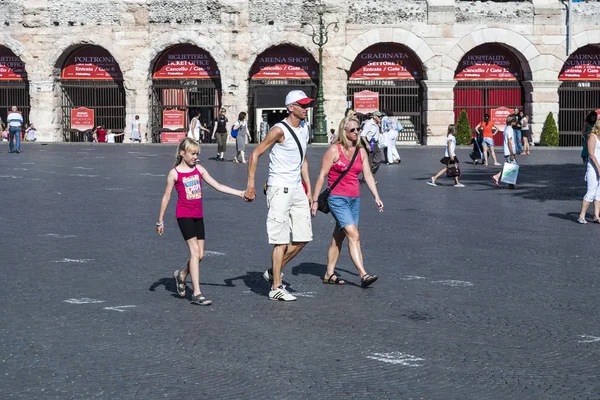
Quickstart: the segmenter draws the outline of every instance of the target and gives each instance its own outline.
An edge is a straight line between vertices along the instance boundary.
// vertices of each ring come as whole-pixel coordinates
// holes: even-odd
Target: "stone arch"
[[[300,44],[300,43],[291,41],[287,39],[283,39],[281,40],[277,40],[262,44],[257,47],[252,49],[252,52],[250,56],[246,61],[247,71],[247,75],[248,79],[250,75],[250,71],[252,67],[255,63],[258,57],[266,51],[272,48],[276,47],[285,46],[289,46],[297,48],[305,52],[310,55],[318,64],[318,52],[313,52],[309,47],[312,41],[305,43]]]
[[[353,62],[359,54],[367,48],[375,44],[384,42],[391,43],[395,43],[406,47],[412,51],[419,59],[424,68],[425,74],[427,70],[427,63],[432,60],[435,54],[429,45],[421,38],[415,34],[407,30],[400,28],[377,28],[368,31],[360,35],[343,48],[339,63],[339,68],[349,71]]]
[[[56,42],[54,47],[49,56],[50,63],[46,65],[51,65],[53,69],[51,74],[54,79],[59,79],[60,77],[61,70],[68,56],[79,47],[87,45],[98,46],[110,53],[120,67],[122,72],[124,70],[123,66],[127,65],[121,56],[121,55],[113,45],[115,42],[107,38],[106,39],[99,36],[84,40],[80,40],[74,37],[67,36],[62,38]]]
[[[13,52],[15,55],[19,57],[24,64],[24,67],[28,77],[28,80],[31,79],[31,66],[33,62],[33,59],[29,53],[25,51],[24,46],[20,42],[13,39],[7,40],[3,38],[5,40],[0,40],[0,46],[2,46]]]

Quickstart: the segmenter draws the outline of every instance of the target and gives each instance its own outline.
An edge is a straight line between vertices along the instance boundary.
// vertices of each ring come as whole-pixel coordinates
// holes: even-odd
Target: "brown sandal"
[[[344,285],[345,283],[344,279],[339,278],[334,272],[327,280],[324,276],[322,280],[324,284],[329,284]],[[335,279],[332,278],[336,277],[335,278]]]

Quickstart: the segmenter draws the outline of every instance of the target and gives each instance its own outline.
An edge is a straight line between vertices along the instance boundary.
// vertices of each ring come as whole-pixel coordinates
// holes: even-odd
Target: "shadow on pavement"
[[[172,297],[181,298],[177,292],[174,278],[170,277],[168,278],[162,278],[157,281],[153,283],[149,289],[151,291],[155,291],[160,286],[164,286],[165,291],[171,292]],[[191,295],[193,291],[191,287],[191,282],[189,285],[189,278],[186,284],[186,294],[185,298],[191,299]],[[230,286],[235,286],[233,285],[224,284],[206,283],[202,283],[201,281],[200,286],[221,286],[225,287]]]
[[[318,277],[321,282],[326,270],[326,264],[310,263],[302,263],[292,268],[292,275],[296,276],[301,274],[310,275]],[[358,276],[358,274],[341,268],[336,268],[335,272],[339,279],[345,280],[345,285],[354,286],[361,286],[347,280],[339,271],[342,271],[351,275]]]
[[[248,272],[244,275],[241,275],[237,277],[225,279],[225,285],[220,286],[229,286],[234,287],[233,281],[240,280],[253,292],[260,295],[267,296],[269,292],[270,288],[270,284],[263,279],[263,272]]]
[[[548,216],[564,220],[575,223],[578,223],[577,220],[579,213],[580,212],[570,212],[565,214],[553,213],[548,213]]]

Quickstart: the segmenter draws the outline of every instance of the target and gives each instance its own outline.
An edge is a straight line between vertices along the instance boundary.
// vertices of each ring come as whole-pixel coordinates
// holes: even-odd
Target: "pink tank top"
[[[175,168],[177,175],[177,180],[175,184],[175,187],[178,194],[178,200],[176,206],[176,218],[203,218],[202,193],[202,177],[199,171],[196,169],[190,172],[180,172]]]
[[[360,186],[358,176],[362,171],[362,154],[359,152],[350,170],[335,187],[330,194],[349,197],[360,197]],[[338,161],[333,164],[328,175],[328,184],[330,188],[341,174],[347,169],[350,164],[351,159],[347,159],[342,151],[341,145],[337,144],[338,147],[339,157]]]

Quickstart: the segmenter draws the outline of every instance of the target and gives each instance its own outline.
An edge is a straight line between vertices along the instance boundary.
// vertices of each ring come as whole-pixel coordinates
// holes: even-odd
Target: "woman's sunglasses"
[[[346,129],[347,132],[352,133],[359,132],[359,128],[353,128],[349,129]]]

